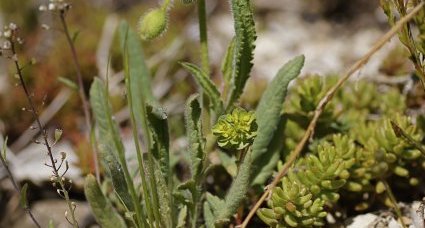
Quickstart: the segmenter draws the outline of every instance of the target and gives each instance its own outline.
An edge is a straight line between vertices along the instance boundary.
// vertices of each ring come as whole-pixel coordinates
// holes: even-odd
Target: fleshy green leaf
[[[116,212],[111,203],[106,197],[101,190],[94,176],[90,174],[85,178],[84,190],[86,198],[89,203],[92,210],[94,216],[97,222],[101,227],[110,228],[116,228],[127,227],[122,217]]]

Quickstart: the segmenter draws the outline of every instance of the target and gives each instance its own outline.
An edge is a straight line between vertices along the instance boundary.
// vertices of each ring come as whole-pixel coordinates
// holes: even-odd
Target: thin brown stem
[[[383,47],[402,27],[406,23],[413,18],[413,16],[424,6],[423,2],[417,6],[407,15],[398,21],[392,28],[392,29],[382,36],[364,56],[352,65],[333,87],[331,87],[320,101],[314,113],[314,115],[302,138],[290,155],[287,161],[284,165],[282,169],[274,179],[271,184],[268,185],[266,190],[250,211],[241,226],[246,228],[250,220],[261,205],[274,188],[281,180],[285,176],[289,169],[295,161],[307,142],[313,135],[317,122],[325,107],[330,101],[338,89],[357,71],[369,61],[370,57]]]
[[[16,181],[4,157],[0,155],[0,158],[1,162],[5,169],[7,173],[7,175],[12,183],[13,186],[17,193],[19,194],[21,193],[21,189],[17,182]],[[40,228],[41,227],[40,225],[34,216],[29,206],[27,206],[23,208],[28,214],[35,225]]]
[[[88,100],[85,91],[81,67],[76,51],[75,46],[70,34],[67,23],[65,18],[67,10],[65,9],[60,11],[59,15],[60,19],[66,39],[72,55],[72,59],[76,69],[78,86],[79,88],[79,95],[82,103],[85,120],[86,125],[88,129],[87,132],[87,137],[90,143],[95,166],[95,173],[97,181],[100,182],[100,176],[99,165],[96,147],[91,139],[90,135],[92,131],[91,113],[90,112]]]
[[[70,212],[72,219],[71,219],[73,227],[79,227],[75,217],[74,208],[71,201],[63,179],[62,178],[63,175],[59,175],[59,170],[56,165],[56,161],[53,156],[52,149],[48,139],[48,135],[46,130],[42,124],[39,117],[30,93],[26,84],[23,78],[22,69],[19,64],[19,62],[16,51],[15,43],[12,40],[11,45],[12,59],[14,63],[16,69],[16,73],[20,81],[21,86],[24,91],[29,106],[29,110],[32,114],[35,121],[37,125],[38,129],[41,134],[48,153],[47,153],[50,160],[50,167],[52,168],[55,179],[55,181],[59,183],[60,187],[60,191],[62,192],[65,199],[68,205],[68,208]]]
[[[393,205],[395,212],[400,221],[401,224],[403,228],[407,228],[407,227],[403,219],[402,213],[400,207],[399,207],[396,199],[391,189],[391,188],[386,180],[382,180],[380,181],[384,184],[386,191],[387,195]]]

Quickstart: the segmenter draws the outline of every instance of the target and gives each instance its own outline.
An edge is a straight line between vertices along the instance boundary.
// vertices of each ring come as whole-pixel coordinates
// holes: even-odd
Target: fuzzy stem
[[[295,161],[307,142],[312,136],[319,118],[327,104],[329,103],[336,92],[350,77],[369,61],[370,57],[383,47],[403,26],[407,22],[412,19],[415,14],[419,12],[425,3],[423,2],[417,6],[407,15],[398,21],[387,33],[383,35],[363,57],[353,64],[334,86],[329,89],[324,97],[320,101],[314,113],[314,115],[306,130],[305,134],[292,152],[288,158],[282,169],[275,177],[271,184],[268,185],[266,190],[250,211],[241,226],[242,228],[247,227],[250,220],[273,189],[287,173],[289,169]]]
[[[32,97],[23,78],[22,69],[19,64],[19,63],[16,51],[15,43],[11,41],[12,58],[14,62],[17,74],[21,84],[22,89],[23,89],[27,99],[27,101],[30,107],[30,112],[31,112],[41,134],[44,141],[44,145],[47,147],[48,156],[50,159],[50,163],[49,167],[51,167],[55,178],[55,181],[59,183],[60,187],[60,191],[62,192],[68,207],[68,209],[71,215],[71,220],[70,222],[66,216],[66,218],[71,224],[74,227],[79,227],[74,213],[75,208],[73,208],[72,203],[69,197],[68,191],[65,186],[64,180],[62,178],[64,174],[60,175],[59,173],[59,169],[57,168],[55,159],[54,159],[51,146],[48,140],[48,135],[46,130],[42,124],[39,117],[33,101],[31,97]]]
[[[390,200],[393,205],[395,212],[400,221],[401,224],[403,228],[407,228],[406,224],[404,222],[402,214],[400,208],[397,203],[397,201],[387,181],[382,179],[383,180],[381,180],[385,187],[386,191],[387,194]]]
[[[72,59],[76,70],[79,94],[82,104],[85,120],[86,125],[88,129],[87,132],[87,138],[89,139],[92,151],[92,155],[94,160],[95,172],[96,179],[99,184],[100,182],[100,176],[99,165],[96,146],[95,147],[94,141],[90,140],[90,135],[92,131],[91,113],[90,113],[88,100],[85,91],[82,73],[81,68],[74,44],[70,35],[69,29],[65,19],[66,10],[61,10],[59,15],[60,19],[66,39],[72,55]]]

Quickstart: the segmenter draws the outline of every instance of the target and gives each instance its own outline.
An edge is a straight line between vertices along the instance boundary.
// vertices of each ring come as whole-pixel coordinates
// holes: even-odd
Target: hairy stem
[[[259,199],[247,216],[241,226],[242,228],[247,226],[250,220],[261,205],[274,188],[287,173],[289,169],[295,161],[307,142],[312,136],[319,118],[325,107],[330,101],[338,89],[356,72],[369,61],[370,57],[383,47],[403,26],[407,22],[412,19],[415,14],[419,12],[425,3],[423,2],[417,6],[407,15],[398,21],[392,28],[392,29],[382,36],[366,54],[349,68],[342,78],[340,78],[336,85],[335,85],[328,90],[326,94],[320,101],[315,111],[312,119],[306,130],[305,134],[290,155],[287,161],[284,165],[281,171],[277,174],[272,183],[267,186],[267,189]]]
[[[71,215],[71,220],[70,222],[66,216],[66,218],[71,224],[74,227],[79,227],[74,213],[75,209],[69,197],[69,193],[65,186],[64,179],[62,178],[65,173],[59,175],[59,169],[56,165],[57,160],[53,156],[52,148],[49,142],[47,132],[41,122],[36,109],[31,95],[23,78],[22,69],[19,64],[19,62],[16,51],[15,43],[11,42],[12,59],[13,59],[15,66],[17,75],[20,81],[22,89],[23,89],[29,106],[29,111],[31,112],[36,123],[39,131],[41,134],[48,153],[47,153],[50,160],[50,164],[49,167],[51,167],[55,178],[55,182],[59,183],[60,187],[59,191],[64,195],[59,194],[65,199],[69,211]]]
[[[87,97],[85,91],[82,74],[81,68],[74,44],[69,31],[68,26],[65,19],[66,14],[66,10],[61,10],[59,15],[60,19],[67,42],[72,54],[72,59],[76,69],[78,86],[79,88],[79,95],[82,103],[85,120],[86,125],[88,129],[87,132],[87,137],[90,143],[92,151],[92,155],[94,160],[95,172],[96,179],[100,184],[100,175],[98,158],[97,154],[97,150],[95,144],[91,139],[90,135],[92,131],[92,120]]]

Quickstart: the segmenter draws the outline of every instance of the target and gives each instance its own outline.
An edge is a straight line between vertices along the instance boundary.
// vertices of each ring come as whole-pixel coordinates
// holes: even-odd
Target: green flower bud
[[[257,134],[257,126],[254,113],[253,111],[248,112],[241,108],[235,108],[230,114],[223,115],[219,118],[217,123],[213,126],[212,131],[217,138],[218,145],[223,148],[233,150],[240,150],[245,148],[252,143]]]
[[[161,8],[157,8],[150,11],[145,15],[139,19],[138,30],[140,37],[144,40],[151,40],[161,35],[166,29],[168,21],[168,16],[166,10],[166,9]]]

